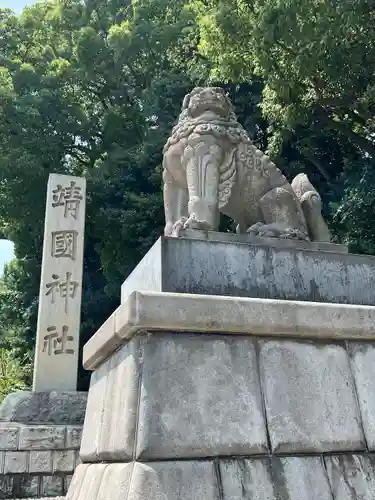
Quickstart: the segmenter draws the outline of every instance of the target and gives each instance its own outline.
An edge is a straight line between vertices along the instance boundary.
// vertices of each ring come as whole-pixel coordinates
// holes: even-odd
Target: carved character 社
[[[218,231],[220,211],[236,221],[238,233],[251,232],[257,235],[284,238],[291,238],[325,242],[330,242],[330,234],[321,214],[321,198],[305,174],[298,174],[290,185],[282,173],[270,159],[253,145],[247,133],[237,121],[232,105],[222,89],[213,87],[195,89],[185,97],[178,123],[174,128],[164,148],[163,168],[164,200],[166,223],[165,236],[179,236],[182,229],[191,228]]]

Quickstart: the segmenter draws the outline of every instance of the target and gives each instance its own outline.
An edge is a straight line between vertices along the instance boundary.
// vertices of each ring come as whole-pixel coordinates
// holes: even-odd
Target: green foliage
[[[211,63],[211,79],[219,78],[228,81],[251,81],[260,77],[264,84],[261,101],[262,116],[268,121],[268,152],[290,177],[302,170],[306,172],[324,196],[326,215],[331,221],[331,228],[336,236],[349,242],[358,251],[371,251],[372,194],[375,190],[373,174],[375,153],[374,131],[375,89],[375,55],[374,6],[366,0],[350,1],[314,0],[307,2],[300,0],[190,0],[189,7],[196,15],[200,33],[200,51]],[[363,217],[363,203],[365,203],[368,218]]]
[[[18,269],[7,269],[5,278],[7,293],[0,305],[4,325],[9,329],[18,321],[14,335],[28,351],[34,344],[45,204],[45,190],[49,173],[54,172],[86,176],[88,184],[87,215],[86,222],[81,340],[81,347],[118,305],[121,283],[162,231],[163,217],[160,164],[162,147],[179,110],[184,95],[194,83],[185,72],[178,47],[189,53],[190,62],[199,57],[196,49],[184,41],[181,32],[185,24],[182,2],[138,1],[128,5],[118,1],[56,1],[26,8],[20,17],[16,17],[10,11],[0,10],[0,36],[5,40],[0,49],[0,233],[15,242]],[[17,293],[21,318],[16,318],[11,305],[11,293]],[[79,388],[87,388],[87,374],[80,372]],[[186,28],[191,38],[193,28]]]
[[[33,345],[22,340],[21,331],[27,330],[30,318],[29,313],[25,307],[24,300],[27,296],[27,290],[24,290],[24,297],[20,292],[23,282],[25,285],[24,275],[24,271],[19,262],[13,261],[5,267],[4,274],[0,281],[0,402],[8,394],[17,390],[26,389],[31,382],[32,362]]]
[[[12,353],[8,349],[0,348],[0,403],[9,394],[18,390],[24,390],[28,388],[24,381],[24,374],[28,371],[28,367],[23,366],[18,360],[12,357]]]
[[[350,1],[313,0],[309,3],[302,0],[246,0],[211,0],[204,2],[193,0],[190,4],[198,16],[201,32],[201,51],[214,62],[213,74],[228,78],[251,80],[255,74],[261,76],[265,83],[262,106],[266,116],[279,132],[292,132],[299,126],[310,125],[314,119],[322,126],[335,130],[369,154],[374,153],[374,147],[368,136],[374,131],[374,103],[375,38],[373,27],[375,13],[372,5],[366,0]]]

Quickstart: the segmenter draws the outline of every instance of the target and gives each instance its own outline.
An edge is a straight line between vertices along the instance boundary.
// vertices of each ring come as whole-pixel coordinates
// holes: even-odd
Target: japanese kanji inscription
[[[63,324],[61,332],[57,331],[55,326],[51,326],[47,328],[47,333],[44,337],[43,348],[43,352],[47,352],[49,356],[53,355],[64,354],[73,354],[75,353],[74,349],[71,349],[67,347],[68,342],[73,342],[74,338],[68,334],[69,327]]]
[[[62,206],[64,209],[64,217],[70,216],[77,220],[79,215],[79,210],[80,204],[83,199],[82,193],[82,188],[76,185],[76,182],[72,180],[69,186],[64,186],[60,184],[57,185],[56,189],[53,190],[53,199],[52,206],[53,208]]]
[[[41,282],[40,289],[36,349],[33,386],[33,391],[76,390],[78,362],[80,315],[82,288],[82,276],[86,183],[84,178],[51,174],[48,182]]]
[[[61,230],[59,231],[55,231],[51,233],[51,253],[52,257],[59,258],[64,257],[69,258],[74,261],[76,257],[77,245],[77,240],[78,232],[73,230]]]
[[[71,278],[72,274],[71,272],[66,272],[66,276],[65,279],[60,279],[59,275],[55,274],[52,275],[52,281],[46,284],[46,288],[47,290],[45,294],[47,296],[51,296],[51,304],[55,304],[56,300],[63,299],[64,307],[65,312],[68,313],[68,308],[69,300],[75,298],[79,283]]]

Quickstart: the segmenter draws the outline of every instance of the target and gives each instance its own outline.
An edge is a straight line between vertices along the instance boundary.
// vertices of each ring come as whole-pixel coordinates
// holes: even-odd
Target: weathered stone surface
[[[63,477],[58,475],[53,475],[49,476],[41,476],[41,487],[40,492],[41,496],[59,496],[63,494]]]
[[[375,455],[341,455],[339,456],[325,457],[326,467],[332,490],[334,500],[374,500],[375,496]]]
[[[50,450],[59,449],[63,449],[65,445],[65,434],[66,430],[64,426],[27,426],[20,428],[19,443],[19,450],[41,450],[46,449]]]
[[[130,500],[129,491],[130,482],[134,467],[134,463],[124,464],[102,464],[80,465],[75,472],[65,500],[122,500],[127,498]]]
[[[73,475],[65,475],[64,478],[64,494],[66,494],[67,493],[72,480]]]
[[[143,337],[136,337],[115,353],[111,358],[103,409],[102,412],[97,454],[100,460],[120,461],[124,462],[132,459],[134,455],[135,433],[136,434],[138,402],[139,398],[141,345],[143,341]]]
[[[19,473],[26,473],[28,470],[29,454],[28,452],[14,451],[8,451],[10,452],[5,452],[4,457],[4,474]]]
[[[350,342],[348,346],[348,350],[350,358],[351,366],[355,381],[366,439],[367,444],[370,450],[375,450],[375,343],[360,343]]]
[[[82,434],[82,430],[83,430],[82,426],[67,426],[66,433],[66,448],[69,449],[79,449],[81,444]]]
[[[47,190],[42,264],[40,286],[33,380],[33,391],[76,391],[79,353],[79,339],[82,287],[85,213],[86,183],[85,177],[75,177],[53,173],[49,175]]]
[[[63,450],[61,451],[53,451],[53,473],[73,473],[75,466],[75,450]]]
[[[14,476],[7,475],[7,476],[4,474],[0,474],[0,498],[12,498],[12,496],[17,496],[13,494],[14,480]]]
[[[103,411],[108,377],[110,366],[110,359],[108,359],[91,376],[89,393],[87,403],[86,413],[82,436],[80,455],[83,461],[94,462],[99,460],[97,453],[100,433],[100,429],[102,420],[101,416]]]
[[[14,482],[14,476],[1,474],[0,477],[0,497],[3,499],[10,498],[12,497]]]
[[[375,289],[373,285],[375,277],[375,258],[371,256],[277,248],[232,242],[217,242],[180,238],[160,238],[122,285],[122,303],[133,291],[140,290],[145,291],[189,293],[195,294],[278,299],[354,304],[373,305],[375,301]]]
[[[262,459],[224,460],[220,461],[220,468],[224,500],[327,500],[333,500],[321,457],[292,457],[278,458],[274,457],[270,459]]]
[[[189,500],[194,499],[219,500],[219,490],[213,462],[180,461],[182,462],[156,462],[145,464],[138,463],[120,464],[102,464],[82,465],[77,468],[65,500],[122,500],[126,498],[130,500]]]
[[[133,459],[139,392],[140,362],[141,353],[140,349],[141,337],[135,337],[118,351],[99,368],[92,376],[86,415],[86,422],[84,428],[80,454],[83,462],[109,460],[127,461]]]
[[[52,451],[31,451],[29,461],[29,473],[52,473]]]
[[[122,342],[122,339],[116,334],[115,325],[115,315],[117,311],[115,311],[103,324],[96,333],[96,336],[91,337],[90,341],[86,343],[85,347],[87,356],[89,359],[94,356],[97,366],[107,359],[108,356],[108,352],[114,352]]]
[[[57,497],[48,497],[38,498],[38,500],[65,500],[65,497],[59,496]],[[11,499],[14,500],[24,500],[22,499]]]
[[[66,500],[78,500],[80,493],[85,481],[85,477],[88,470],[91,465],[87,464],[80,464],[75,470],[74,475],[73,475],[69,484],[69,488],[66,494]]]
[[[181,462],[158,462],[146,464],[135,463],[133,475],[128,498],[134,500],[174,500],[178,498],[180,500],[203,499],[208,500],[219,500],[219,490],[213,462],[194,462],[185,461]]]
[[[0,428],[0,450],[17,450],[18,446],[18,440],[19,430],[17,427],[11,428],[13,427],[3,427],[5,428]]]
[[[28,424],[53,424],[62,425],[66,424],[79,425],[83,424],[86,406],[87,396],[87,392],[41,392],[19,391],[10,394],[6,397],[0,406],[0,422],[14,422]]]
[[[285,337],[285,336],[314,338],[367,339],[375,339],[375,331],[373,326],[375,321],[375,307],[315,303],[309,302],[214,296],[185,294],[176,294],[161,292],[134,292],[115,312],[115,335],[122,337],[122,343],[139,332],[150,330],[202,333],[215,333],[276,336]],[[83,353],[84,368],[92,370],[101,365],[113,352],[108,341],[108,333],[101,328],[85,345]]]
[[[266,237],[254,236],[254,234],[248,233],[238,234],[236,233],[208,231],[202,230],[187,229],[181,234],[181,238],[195,239],[214,242],[234,243],[236,244],[241,243],[251,245],[275,248],[285,250],[289,249],[296,250],[303,250],[321,252],[344,253],[348,253],[348,247],[341,244],[328,243],[313,241],[305,241],[293,239],[283,239]]]
[[[267,444],[254,345],[252,339],[214,336],[153,334],[147,338],[144,352],[137,443],[137,457],[144,459],[190,457],[205,457],[221,455],[239,455],[267,452]]]
[[[103,479],[103,476],[106,470],[110,466],[106,464],[90,464],[92,465],[80,464],[77,468],[72,479],[69,489],[66,496],[66,500],[103,500],[107,499],[115,500],[112,495],[112,493]],[[102,487],[104,492],[100,498],[99,492]],[[131,472],[133,465],[129,463],[130,471]],[[127,498],[124,494],[122,498]]]
[[[269,433],[273,450],[277,452],[317,452],[355,450],[364,449],[365,445],[360,423],[360,417],[346,351],[338,345],[314,345],[313,343],[275,340],[262,342],[260,352],[260,366]]]
[[[139,263],[121,286],[121,304],[125,301],[129,295],[138,290],[160,292],[164,291],[163,280],[163,264],[164,247],[169,240],[165,240],[164,238],[159,238],[145,255]]]
[[[38,476],[34,476],[27,474],[29,475],[22,475],[14,477],[13,494],[20,497],[20,498],[37,497],[39,493],[39,487],[40,479]]]

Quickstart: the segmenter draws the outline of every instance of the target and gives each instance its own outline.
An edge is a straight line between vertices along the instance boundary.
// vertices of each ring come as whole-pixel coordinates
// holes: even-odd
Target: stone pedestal
[[[82,464],[77,467],[67,495],[67,500],[301,500],[373,500],[375,479],[375,307],[341,302],[337,293],[335,303],[302,300],[290,282],[291,291],[299,300],[282,300],[235,294],[239,281],[233,281],[232,297],[213,294],[208,275],[202,269],[202,279],[194,272],[196,248],[184,240],[176,240],[176,246],[190,248],[190,257],[182,258],[175,275],[194,276],[203,294],[176,293],[146,290],[140,277],[139,291],[131,292],[136,286],[135,275],[142,276],[148,259],[149,276],[159,276],[159,284],[168,283],[167,271],[160,280],[160,261],[148,255],[123,288],[128,290],[122,304],[84,347],[84,367],[93,370],[80,452]],[[335,253],[302,251],[319,267],[329,259],[338,264],[339,259]],[[227,273],[228,267],[216,267],[217,261],[208,258],[210,274],[216,269],[226,286],[231,280]],[[341,254],[346,274],[357,257]],[[360,302],[367,302],[359,294],[360,286],[350,281],[352,295]],[[240,273],[235,244],[230,262]],[[205,241],[211,258],[217,251],[209,248],[219,243]],[[311,271],[302,257],[299,261],[306,276]],[[173,248],[172,240],[159,240],[158,245]],[[161,265],[170,263],[168,251]],[[277,296],[281,289],[269,288]],[[272,275],[279,275],[275,264]],[[247,245],[248,256],[254,251]],[[369,273],[373,263],[368,259]]]
[[[222,233],[209,233],[211,240],[203,239],[205,233],[198,231],[190,231],[198,239],[186,238],[160,238],[154,245],[124,283],[121,292],[122,302],[134,291],[155,291],[277,299],[371,305],[375,305],[375,258],[371,256],[347,254],[345,246],[329,244],[312,244],[290,240],[269,239]]]
[[[40,392],[19,391],[8,395],[0,406],[0,498],[7,499],[37,497],[58,497],[66,493],[76,466],[80,463],[78,452],[81,443],[82,427],[85,413],[87,398],[87,393],[79,392]]]
[[[68,391],[60,392],[61,391],[42,392],[18,391],[10,394],[4,399],[0,406],[0,422],[15,422],[23,424],[31,424],[35,425],[39,424],[70,425],[83,425],[87,400],[87,392]]]

